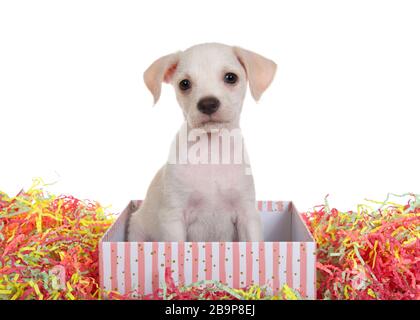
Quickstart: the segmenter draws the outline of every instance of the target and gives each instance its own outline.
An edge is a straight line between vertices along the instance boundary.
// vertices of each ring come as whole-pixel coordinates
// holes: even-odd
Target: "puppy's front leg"
[[[260,213],[256,210],[254,204],[248,206],[245,210],[238,215],[237,226],[238,237],[238,241],[248,241],[252,242],[263,241],[263,233],[261,220]]]
[[[186,228],[184,220],[180,215],[178,211],[174,212],[168,211],[162,216],[164,217],[160,222],[160,237],[157,241],[166,241],[171,242],[186,241],[187,236],[186,235]]]

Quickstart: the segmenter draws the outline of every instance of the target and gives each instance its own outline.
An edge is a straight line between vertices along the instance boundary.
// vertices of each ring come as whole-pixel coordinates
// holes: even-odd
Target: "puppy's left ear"
[[[248,78],[250,90],[253,97],[257,102],[263,93],[268,88],[272,81],[276,72],[277,66],[273,61],[262,56],[256,53],[249,51],[239,47],[233,47],[234,52],[238,59],[245,69]]]
[[[161,91],[161,86],[162,82],[169,83],[174,72],[175,72],[179,59],[179,52],[178,52],[161,57],[154,62],[153,62],[145,72],[143,76],[145,84],[154,97],[154,104],[156,104],[160,97]]]

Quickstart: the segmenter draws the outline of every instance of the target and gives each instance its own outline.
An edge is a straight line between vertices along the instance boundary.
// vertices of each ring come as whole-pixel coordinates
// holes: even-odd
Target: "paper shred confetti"
[[[0,299],[49,299],[132,299],[132,293],[123,295],[116,292],[105,292],[99,288],[98,242],[116,218],[96,202],[77,199],[71,196],[56,196],[44,190],[45,184],[39,179],[35,179],[31,188],[11,198],[0,190]],[[384,202],[369,201],[372,205],[359,205],[356,211],[342,212],[334,208],[330,209],[327,198],[323,204],[302,215],[317,243],[317,270],[318,274],[317,295],[318,299],[420,299],[420,196],[415,194],[395,195],[390,194]],[[282,287],[277,295],[270,295],[267,287],[255,285],[240,289],[233,289],[217,281],[204,281],[182,286],[176,285],[168,268],[164,283],[152,294],[135,298],[170,300],[190,300],[195,299],[218,300],[297,300],[303,298],[299,293],[286,285]],[[389,201],[391,196],[401,199],[409,198],[408,202],[401,204]]]
[[[174,281],[171,271],[168,267],[165,272],[165,282],[160,285],[162,286],[152,294],[141,297],[142,299],[149,300],[295,300],[302,299],[299,293],[285,285],[280,291],[278,295],[269,295],[267,287],[254,285],[241,289],[234,289],[229,287],[221,282],[209,280],[201,281],[188,285],[177,286]]]
[[[412,194],[397,195],[389,194],[384,202],[366,200],[380,208],[376,209],[367,204],[359,205],[357,211],[341,212],[334,208],[330,210],[326,196],[324,205],[316,207],[303,215],[305,220],[317,243],[318,248],[317,257],[318,282],[317,287],[317,298],[322,299],[366,299],[397,300],[420,299],[420,195]],[[395,197],[400,200],[409,198],[405,205],[389,201],[390,197]]]
[[[4,193],[0,191],[0,299],[100,299],[102,294],[99,289],[98,268],[98,241],[114,220],[113,215],[106,213],[99,203],[77,199],[71,196],[55,196],[43,190],[44,183],[39,179],[34,179],[33,186],[26,191],[21,191],[16,197],[9,197]]]

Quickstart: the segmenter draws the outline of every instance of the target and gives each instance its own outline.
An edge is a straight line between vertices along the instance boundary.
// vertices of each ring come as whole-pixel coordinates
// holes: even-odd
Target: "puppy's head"
[[[153,95],[155,104],[160,96],[162,82],[170,83],[174,86],[177,98],[186,119],[191,128],[201,128],[206,130],[237,127],[239,123],[239,118],[248,82],[253,97],[257,101],[273,80],[277,65],[272,61],[245,49],[212,43],[194,46],[182,52],[178,52],[162,57],[154,62],[144,73],[144,82]]]

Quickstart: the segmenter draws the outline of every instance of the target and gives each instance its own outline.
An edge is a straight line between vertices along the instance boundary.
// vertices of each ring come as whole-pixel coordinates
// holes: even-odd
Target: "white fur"
[[[262,241],[262,230],[260,217],[255,207],[255,193],[252,175],[248,174],[248,163],[235,163],[233,157],[228,163],[174,164],[169,161],[158,171],[149,188],[145,200],[140,209],[133,213],[128,228],[128,241]],[[183,131],[190,132],[194,129],[203,129],[199,138],[210,143],[215,139],[219,141],[221,132],[239,128],[239,120],[248,80],[253,97],[257,100],[270,84],[274,76],[276,68],[275,63],[259,55],[241,48],[212,43],[194,46],[184,51],[165,56],[155,61],[146,71],[144,75],[145,83],[153,95],[156,103],[159,99],[162,81],[170,83],[175,87],[177,99],[185,118],[185,122],[177,136],[178,139]],[[197,108],[197,104],[200,99],[209,96],[217,97],[220,101],[220,108],[211,116],[201,113]],[[223,82],[224,76],[228,71],[238,75],[239,81],[233,85]],[[184,79],[189,79],[193,87],[187,92],[179,90],[178,83]],[[194,142],[190,141],[187,145],[187,150],[192,150]],[[176,138],[170,150],[176,150],[177,142]],[[212,155],[210,150],[206,158],[210,159]],[[234,152],[232,143],[229,152]]]

